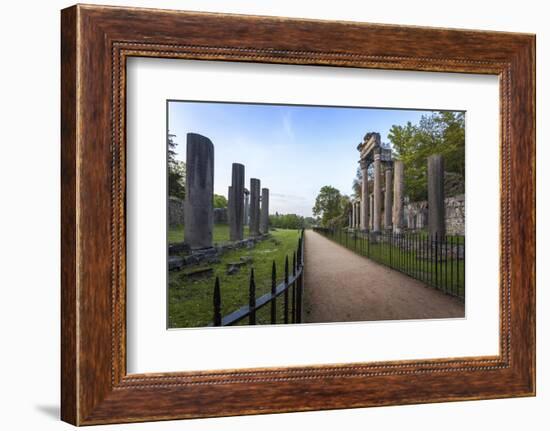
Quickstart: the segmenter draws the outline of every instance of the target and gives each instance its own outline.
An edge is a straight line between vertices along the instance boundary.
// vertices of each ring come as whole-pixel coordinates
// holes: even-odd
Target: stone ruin
[[[212,228],[214,220],[213,195],[214,163],[214,148],[212,142],[207,138],[198,134],[188,133],[187,141],[186,198],[184,202],[184,233],[185,241],[191,249],[199,249],[212,247]],[[250,236],[255,237],[268,233],[269,217],[269,189],[263,188],[260,195],[260,179],[250,178],[250,192],[245,189],[245,166],[238,163],[233,163],[231,184],[228,189],[228,198],[227,217],[230,233],[230,240],[234,242],[243,240],[244,225],[249,220]]]
[[[404,186],[404,166],[402,161],[393,159],[391,148],[382,144],[379,133],[369,131],[357,148],[360,154],[359,162],[362,176],[361,195],[352,202],[352,209],[349,218],[349,226],[353,229],[372,232],[391,231],[398,234],[405,229],[428,229],[429,234],[441,237],[447,234],[464,235],[464,194],[445,198],[445,182],[444,161],[443,156],[436,154],[428,157],[428,200],[423,202],[405,203]],[[374,173],[372,182],[368,178],[368,169],[372,164]]]

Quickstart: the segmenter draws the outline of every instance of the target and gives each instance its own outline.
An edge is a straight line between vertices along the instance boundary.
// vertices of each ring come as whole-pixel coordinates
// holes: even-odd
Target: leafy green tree
[[[228,206],[228,202],[226,197],[222,195],[214,194],[213,198],[213,202],[214,208],[225,208]]]
[[[412,201],[425,200],[427,196],[427,158],[434,154],[442,154],[445,161],[445,171],[455,173],[460,179],[462,190],[464,186],[465,162],[465,118],[463,112],[438,111],[422,117],[418,124],[414,125],[409,122],[405,126],[393,125],[388,136],[393,146],[395,157],[403,161],[405,170],[405,185],[406,193]]]
[[[167,160],[168,170],[168,192],[169,196],[174,196],[183,199],[185,198],[185,187],[186,167],[185,162],[177,160],[175,159],[177,143],[174,141],[175,135],[169,133],[168,136]]]
[[[269,215],[269,222],[270,226],[274,228],[287,229],[301,229],[305,227],[305,221],[304,217],[294,214],[281,214],[277,213],[274,215]]]
[[[322,187],[316,199],[315,204],[312,210],[314,216],[321,216],[321,225],[327,227],[329,226],[329,221],[341,215],[342,209],[342,196],[339,190],[329,185]]]

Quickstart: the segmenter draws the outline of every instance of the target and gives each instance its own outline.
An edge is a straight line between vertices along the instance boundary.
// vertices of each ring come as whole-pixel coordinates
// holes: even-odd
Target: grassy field
[[[213,240],[214,244],[220,244],[229,242],[229,228],[227,224],[214,224],[213,233]],[[183,225],[179,225],[175,227],[170,227],[168,231],[168,243],[171,244],[184,241],[184,229]],[[244,226],[244,238],[247,238],[249,235],[249,230],[248,226]]]
[[[193,267],[193,269],[208,267],[213,268],[213,275],[199,279],[191,280],[184,275],[185,271],[169,272],[168,303],[169,327],[173,328],[190,327],[200,327],[208,325],[213,320],[213,293],[215,277],[219,275],[222,301],[222,316],[234,311],[248,303],[248,293],[250,269],[254,267],[256,286],[256,298],[270,291],[272,262],[275,261],[277,269],[277,284],[284,280],[284,259],[288,255],[290,268],[293,254],[297,247],[300,231],[279,229],[271,232],[271,237],[259,243],[252,249],[239,249],[222,254],[220,263]],[[237,261],[244,256],[252,257],[252,263],[242,266],[236,274],[230,275],[226,273],[228,263]],[[269,304],[257,312],[257,324],[269,324],[270,309]],[[214,236],[218,242],[228,241],[227,225],[224,233],[222,226],[216,225]],[[277,299],[278,321],[283,317],[283,301],[282,296]]]
[[[367,237],[363,237],[343,234],[341,237],[337,235],[329,238],[343,245],[356,253],[405,273],[412,277],[422,281],[452,295],[465,299],[465,286],[464,259],[440,259],[436,265],[435,259],[425,259],[420,251],[414,249],[407,251],[405,248],[383,242],[377,242],[369,241]],[[452,243],[454,247],[464,244],[464,237],[453,236]],[[419,235],[415,239],[421,244],[426,240],[427,236]],[[433,258],[436,252],[432,251],[427,257]],[[421,248],[425,254],[429,247]],[[415,241],[412,234],[408,240]],[[445,257],[443,252],[440,257]]]

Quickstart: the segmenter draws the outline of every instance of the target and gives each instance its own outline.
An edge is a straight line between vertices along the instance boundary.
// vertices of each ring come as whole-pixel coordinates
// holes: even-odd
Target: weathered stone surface
[[[198,134],[190,133],[187,136],[186,167],[186,198],[184,203],[185,217],[184,232],[185,242],[192,248],[203,248],[212,246],[213,215],[213,193],[214,171],[214,146],[208,138]]]
[[[232,163],[232,184],[230,188],[231,200],[229,207],[231,208],[230,213],[231,213],[230,224],[230,240],[234,241],[243,240],[244,199],[244,191],[245,169],[244,165],[237,163]]]
[[[226,208],[214,208],[213,212],[214,216],[214,224],[228,224],[228,209]]]
[[[250,194],[249,190],[245,188],[244,191],[244,205],[243,224],[248,226],[249,222],[249,213],[250,207],[249,209],[250,203]]]
[[[394,170],[393,193],[393,210],[392,219],[393,229],[394,233],[401,233],[403,226],[403,221],[404,217],[403,212],[404,186],[404,165],[402,161],[396,160],[398,161],[394,161]]]
[[[232,215],[231,213],[233,208],[232,201],[233,194],[232,193],[232,187],[230,186],[228,186],[227,200],[228,204],[227,209],[227,220],[229,227],[231,224],[231,219]]]
[[[374,189],[373,194],[374,198],[373,209],[373,231],[378,232],[381,230],[381,220],[382,198],[381,173],[381,167],[380,154],[374,154]]]
[[[374,213],[374,197],[372,193],[369,196],[369,211],[371,215]],[[374,217],[370,217],[369,222],[369,230],[373,230]]]
[[[178,256],[169,256],[168,261],[168,267],[169,271],[179,270],[182,269],[185,264],[184,260],[182,257]]]
[[[183,253],[187,253],[191,251],[190,247],[187,243],[183,242],[179,242],[177,243],[173,243],[168,246],[169,254],[172,255]]]
[[[368,164],[366,160],[362,160],[360,164],[362,177],[361,195],[360,208],[360,215],[361,221],[360,226],[361,230],[367,230],[369,225],[369,216],[368,187]]]
[[[254,237],[260,235],[260,180],[255,178],[250,178],[250,225],[249,229],[250,235]]]
[[[269,218],[270,198],[270,194],[269,189],[263,187],[262,191],[261,204],[260,225],[260,229],[262,234],[268,234],[269,230]]]
[[[384,204],[384,230],[392,230],[392,213],[393,199],[392,170],[388,168],[385,172],[385,181]]]
[[[445,235],[445,216],[444,193],[444,160],[442,155],[437,154],[428,157],[428,230],[430,235],[434,236],[436,235],[441,238]]]
[[[465,198],[464,194],[451,197],[445,199],[445,221],[446,233],[449,235],[465,235]]]
[[[177,197],[169,196],[168,201],[168,223],[170,227],[174,227],[179,226],[184,224],[184,201]]]

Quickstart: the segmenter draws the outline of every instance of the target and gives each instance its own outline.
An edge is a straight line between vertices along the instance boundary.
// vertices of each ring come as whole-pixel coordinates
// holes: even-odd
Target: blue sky
[[[379,132],[383,142],[389,142],[387,136],[392,124],[403,125],[408,121],[416,124],[426,111],[388,109],[246,104],[211,103],[170,101],[168,107],[168,127],[177,142],[177,159],[185,161],[186,153],[186,134],[192,132],[207,136],[214,144],[215,161],[214,192],[226,196],[231,180],[231,166],[234,161],[245,165],[245,185],[249,188],[250,178],[260,178],[262,187],[270,188],[270,213],[294,213],[304,216],[311,216],[316,196],[323,185],[331,185],[348,195],[352,193],[352,183],[358,164],[357,146],[367,132]]]

